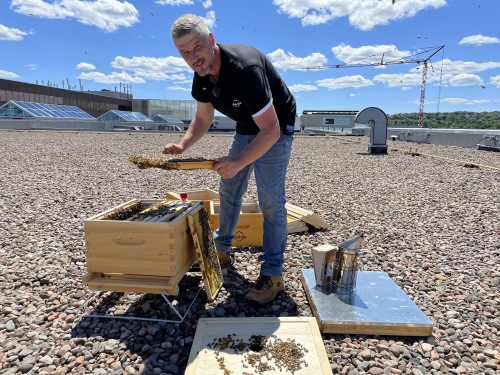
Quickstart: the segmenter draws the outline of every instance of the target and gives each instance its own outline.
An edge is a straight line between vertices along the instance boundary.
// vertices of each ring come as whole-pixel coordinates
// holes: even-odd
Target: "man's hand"
[[[165,154],[181,154],[185,151],[185,147],[183,143],[173,144],[174,143],[169,143],[167,144],[166,144],[164,149],[162,153]]]
[[[218,173],[222,178],[227,179],[234,177],[244,166],[235,159],[228,157],[222,157],[224,158],[217,159],[215,164],[212,169]]]

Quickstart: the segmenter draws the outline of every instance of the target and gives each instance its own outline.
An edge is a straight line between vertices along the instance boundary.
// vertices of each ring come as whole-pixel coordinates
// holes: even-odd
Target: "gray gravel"
[[[299,277],[301,268],[312,268],[311,248],[321,244],[335,244],[357,233],[366,237],[361,256],[362,269],[386,272],[434,323],[433,336],[427,338],[360,335],[322,335],[334,374],[500,374],[499,320],[500,246],[500,156],[496,153],[448,147],[391,142],[388,155],[369,155],[366,139],[339,137],[296,137],[289,171],[287,198],[290,203],[315,211],[331,224],[330,230],[299,233],[289,236],[285,275],[287,291],[268,306],[256,310],[244,304],[243,297],[258,275],[257,248],[236,248],[234,267],[226,271],[224,286],[213,303],[207,303],[205,295],[198,297],[184,324],[175,324],[107,319],[79,319],[76,311],[89,293],[81,278],[86,270],[83,219],[134,198],[163,198],[165,192],[203,188],[218,189],[218,176],[210,170],[183,171],[139,170],[126,159],[133,154],[159,152],[165,143],[180,137],[166,134],[69,132],[0,131],[0,372],[4,374],[112,374],[182,374],[186,366],[199,317],[313,316]],[[90,306],[100,311],[109,309],[110,313],[126,312],[142,317],[162,317],[171,314],[162,298],[156,295],[107,293]],[[230,143],[230,136],[208,135],[189,152],[191,156],[215,157],[224,155]],[[198,277],[189,272],[182,282],[179,303],[183,312],[193,296]],[[460,160],[456,161],[406,154],[405,150],[416,145],[422,153]],[[465,163],[483,164],[497,169],[467,168]],[[256,199],[255,185],[252,181],[246,198]]]

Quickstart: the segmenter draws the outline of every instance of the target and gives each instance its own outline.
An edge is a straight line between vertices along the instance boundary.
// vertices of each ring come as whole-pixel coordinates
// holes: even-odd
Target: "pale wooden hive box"
[[[264,218],[257,201],[248,200],[243,202],[241,212],[232,245],[234,247],[259,246],[263,246],[263,224]],[[297,206],[287,203],[285,206],[288,212],[287,218],[288,226],[288,234],[293,233],[308,231],[307,223],[317,228],[328,228],[328,224],[320,217],[311,211],[303,209]],[[217,230],[219,223],[219,219],[220,197],[218,192],[210,189],[204,189],[181,191],[187,194],[187,200],[194,201],[203,201],[210,204],[210,207],[206,204],[210,217],[211,230]],[[170,191],[166,193],[166,200],[181,200],[180,192]]]
[[[244,201],[232,244],[233,247],[258,246],[263,246],[263,216],[257,201]],[[209,213],[211,230],[217,230],[219,223],[219,207],[220,209],[219,193],[210,189],[202,189],[200,190],[191,190],[185,191],[188,200],[199,200],[207,202],[207,210]],[[166,192],[166,199],[175,199],[180,200],[180,192]]]
[[[244,201],[241,210],[237,226],[234,233],[234,237],[231,245],[235,247],[254,246],[263,246],[263,224],[264,218],[257,202],[248,201]],[[213,230],[217,229],[219,225],[219,213],[220,203],[217,201],[210,201],[210,225]]]
[[[193,201],[200,201],[219,200],[219,193],[213,190],[209,189],[201,189],[199,190],[187,190],[182,192],[187,194],[187,199]],[[166,200],[180,200],[181,198],[180,196],[181,192],[177,192],[170,191],[166,193]]]
[[[140,202],[145,208],[162,201],[157,199],[145,200],[134,199],[108,210],[88,218],[84,222],[86,252],[87,272],[82,281],[93,289],[123,292],[153,293],[160,294],[164,291],[172,295],[178,294],[178,283],[196,261],[196,256],[193,241],[189,231],[187,215],[188,210],[169,222],[139,222],[120,220],[103,220],[99,217],[136,202]]]

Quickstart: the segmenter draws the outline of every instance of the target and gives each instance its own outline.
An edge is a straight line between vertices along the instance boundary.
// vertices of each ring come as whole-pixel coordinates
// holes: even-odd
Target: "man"
[[[249,177],[254,171],[257,188],[259,205],[264,217],[263,232],[263,255],[258,257],[262,263],[259,277],[255,285],[245,297],[247,301],[262,304],[272,301],[284,288],[282,273],[287,236],[287,215],[285,205],[285,180],[291,149],[296,109],[295,99],[271,63],[264,54],[251,46],[231,44],[217,44],[203,19],[195,15],[188,14],[178,18],[172,26],[171,33],[174,43],[180,54],[194,72],[192,95],[197,102],[197,112],[183,138],[176,144],[167,144],[163,152],[167,154],[181,154],[206,134],[212,122],[215,109],[236,121],[236,131],[228,156],[218,159],[213,168],[221,177],[219,190],[220,198],[219,227],[213,234],[221,265],[231,263],[230,253],[232,241],[242,205],[242,198],[247,189]]]

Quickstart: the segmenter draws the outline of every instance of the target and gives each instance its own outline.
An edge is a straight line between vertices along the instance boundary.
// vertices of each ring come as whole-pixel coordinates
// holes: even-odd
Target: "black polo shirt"
[[[217,85],[207,76],[201,76],[195,73],[193,78],[192,93],[193,98],[200,102],[210,102],[217,111],[236,121],[236,132],[243,134],[257,134],[259,130],[252,117],[264,109],[271,101],[275,108],[280,125],[286,134],[290,134],[286,129],[287,125],[295,125],[296,106],[295,99],[272,64],[263,53],[251,46],[236,44],[218,44],[221,56],[221,66]]]

